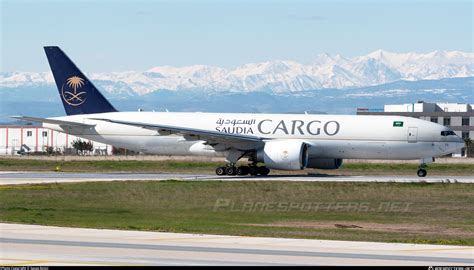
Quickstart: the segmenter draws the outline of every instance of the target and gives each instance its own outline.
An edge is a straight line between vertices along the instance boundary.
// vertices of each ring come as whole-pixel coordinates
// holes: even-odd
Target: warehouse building
[[[74,140],[79,139],[78,137],[39,126],[27,125],[0,125],[0,155],[18,155],[19,153],[24,154],[40,154],[48,152],[48,149],[53,151],[58,154],[74,154],[75,152],[71,144]],[[93,145],[93,151],[88,154],[93,155],[112,155],[112,146],[97,142],[91,141]]]
[[[379,109],[357,108],[357,115],[395,115],[413,117],[437,123],[451,128],[456,134],[464,139],[467,138],[474,139],[474,116],[473,105],[465,103],[430,103],[419,101],[416,103],[385,105],[383,109]],[[458,157],[467,155],[465,149],[463,149],[458,153],[454,153],[453,156]]]

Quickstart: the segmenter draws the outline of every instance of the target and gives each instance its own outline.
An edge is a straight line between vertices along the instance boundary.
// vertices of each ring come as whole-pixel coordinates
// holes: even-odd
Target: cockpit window
[[[441,136],[445,136],[456,135],[454,131],[448,130],[450,131],[441,131]]]

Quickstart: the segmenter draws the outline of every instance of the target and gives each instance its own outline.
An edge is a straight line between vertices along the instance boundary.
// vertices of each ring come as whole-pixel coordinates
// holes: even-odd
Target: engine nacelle
[[[333,169],[337,169],[342,165],[343,161],[342,159],[338,159],[314,158],[310,158],[308,161],[307,167],[309,168],[324,169],[329,170]]]
[[[269,141],[265,143],[264,149],[257,152],[257,161],[264,162],[266,167],[271,169],[288,170],[300,170],[304,169],[307,165],[308,159],[308,149],[309,145],[304,142],[300,140],[278,140],[274,141]]]

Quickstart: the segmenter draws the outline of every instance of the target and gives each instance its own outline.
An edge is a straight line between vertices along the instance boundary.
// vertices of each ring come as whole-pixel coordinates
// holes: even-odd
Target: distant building
[[[17,155],[19,151],[32,154],[42,152],[47,152],[48,148],[51,147],[53,151],[63,154],[73,154],[74,150],[71,144],[74,140],[79,139],[78,137],[38,126],[26,125],[0,125],[0,155]],[[112,155],[112,146],[97,142],[92,141],[94,149],[91,153],[93,155]]]
[[[472,104],[460,103],[430,103],[419,101],[416,103],[388,105],[384,105],[383,110],[379,109],[357,108],[357,115],[396,115],[413,117],[429,121],[443,125],[453,129],[456,134],[464,139],[469,138],[474,139],[474,113]],[[465,156],[465,149],[463,149],[458,153],[454,153],[453,156]]]

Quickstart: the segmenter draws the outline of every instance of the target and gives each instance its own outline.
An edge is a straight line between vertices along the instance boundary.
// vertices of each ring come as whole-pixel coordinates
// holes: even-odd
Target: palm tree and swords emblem
[[[72,106],[78,106],[85,102],[86,98],[82,96],[86,94],[85,90],[81,92],[76,91],[86,84],[84,79],[77,76],[73,76],[68,78],[62,87],[62,94],[63,100],[67,103]],[[66,91],[64,90],[65,86],[67,87]]]

